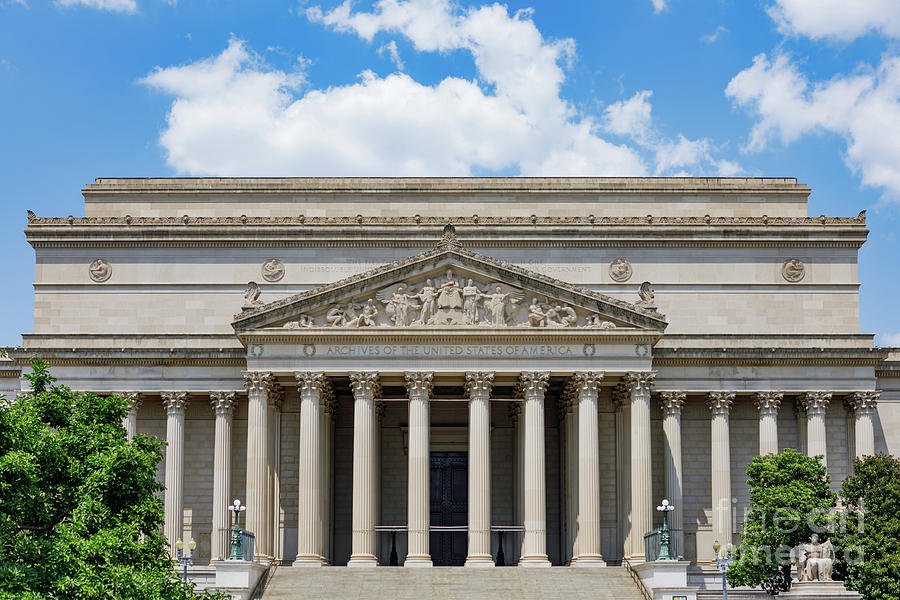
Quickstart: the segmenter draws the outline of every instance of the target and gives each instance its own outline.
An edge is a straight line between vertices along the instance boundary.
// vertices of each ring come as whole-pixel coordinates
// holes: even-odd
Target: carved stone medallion
[[[630,262],[622,258],[618,258],[610,263],[608,271],[611,278],[612,279],[617,282],[626,282],[631,278],[633,271]]]
[[[263,262],[261,269],[262,275],[265,280],[271,282],[276,282],[281,280],[284,276],[285,269],[283,264],[280,260],[273,258]]]
[[[805,275],[805,266],[803,262],[798,259],[793,258],[785,261],[782,267],[782,275],[785,280],[792,283],[801,281]]]
[[[99,258],[90,263],[89,268],[89,275],[92,280],[96,282],[106,282],[111,276],[112,269],[109,262]]]

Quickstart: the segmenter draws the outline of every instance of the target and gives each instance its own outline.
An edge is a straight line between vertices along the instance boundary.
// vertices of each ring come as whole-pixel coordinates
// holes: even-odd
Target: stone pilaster
[[[859,458],[875,455],[874,430],[873,418],[881,392],[875,391],[860,391],[852,394],[848,400],[848,405],[854,417],[855,456]]]
[[[577,442],[578,454],[578,487],[577,522],[574,563],[579,567],[590,566],[607,566],[601,553],[599,435],[598,393],[603,374],[588,372],[575,373],[574,380],[578,403],[578,438]]]
[[[675,508],[670,515],[669,524],[672,529],[680,530],[677,536],[677,552],[683,555],[683,487],[681,417],[686,398],[686,393],[682,391],[664,391],[659,394],[660,403],[664,416],[663,424],[664,440],[665,483],[666,497]]]
[[[652,371],[627,373],[626,380],[630,390],[631,462],[631,546],[628,558],[633,562],[642,562],[644,558],[643,535],[651,530],[653,513],[652,491],[651,432],[650,398],[652,383],[656,375]]]
[[[233,410],[237,403],[237,392],[210,392],[211,403],[215,413],[215,422],[212,513],[211,554],[212,560],[228,558],[230,546],[230,537],[227,531],[231,525],[230,520],[231,490],[230,486],[231,478],[232,420]]]
[[[832,396],[831,392],[816,391],[803,394],[802,402],[806,410],[807,418],[807,456],[817,456],[821,455],[823,464],[827,467],[827,438],[825,420],[826,410]]]
[[[189,402],[189,396],[187,392],[163,392],[162,401],[167,413],[167,423],[165,469],[164,533],[169,543],[169,549],[172,556],[176,555],[175,542],[183,537],[184,507],[184,419],[185,409]]]
[[[138,392],[121,392],[119,395],[127,401],[127,411],[126,415],[123,419],[123,426],[126,432],[126,439],[131,440],[136,435],[137,425],[137,415],[143,400],[142,395]]]
[[[783,392],[770,391],[756,393],[756,404],[759,414],[759,455],[776,454],[779,452],[777,415],[783,398]]]
[[[254,558],[258,560],[268,560],[268,534],[270,529],[269,496],[269,447],[268,408],[270,391],[276,384],[274,376],[270,373],[260,372],[245,372],[244,378],[248,393],[248,398],[246,504],[247,508],[245,520],[246,528],[255,535]]]
[[[323,373],[313,372],[296,372],[295,376],[301,395],[300,424],[299,472],[298,486],[299,492],[298,548],[294,566],[305,567],[310,566],[317,567],[325,564],[324,551],[324,526],[322,490],[322,408],[323,397],[326,399],[331,386]]]
[[[523,549],[519,565],[524,566],[550,567],[546,549],[546,491],[545,468],[544,403],[545,393],[549,384],[549,372],[525,372],[520,375],[520,389],[524,399],[524,427],[525,431],[524,450],[524,532]]]
[[[376,397],[380,394],[380,384],[378,374],[374,372],[364,373],[352,372],[350,378],[354,401],[352,520],[351,553],[348,567],[373,567],[378,565],[376,554],[377,497],[378,493],[377,470],[378,466]]]
[[[725,391],[709,392],[707,405],[711,412],[711,469],[712,511],[712,530],[714,541],[718,540],[723,547],[732,542],[732,509],[729,414],[735,398],[735,392]]]
[[[469,398],[468,497],[468,549],[465,566],[470,567],[494,567],[491,549],[491,480],[490,457],[490,395],[495,374],[488,372],[467,372],[466,377],[466,391]]]
[[[410,567],[433,566],[430,554],[430,499],[429,495],[430,467],[430,398],[433,377],[433,373],[412,372],[404,374],[409,397],[408,484],[408,551],[404,566]]]

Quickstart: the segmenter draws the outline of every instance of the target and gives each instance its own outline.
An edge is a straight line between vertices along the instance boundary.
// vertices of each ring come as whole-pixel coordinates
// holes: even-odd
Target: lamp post
[[[716,555],[716,565],[722,574],[722,578],[723,600],[727,600],[727,583],[726,576],[732,562],[732,557],[733,545],[729,543],[723,552],[720,554],[721,545],[717,539],[714,543],[713,548]]]
[[[229,560],[244,560],[241,536],[241,531],[239,527],[239,520],[240,514],[246,510],[246,506],[242,505],[239,499],[235,499],[233,505],[228,508],[234,513],[234,524],[231,539],[231,548]]]
[[[668,526],[668,513],[674,510],[674,506],[671,505],[667,499],[663,499],[661,504],[656,510],[663,513],[663,525],[660,536],[660,550],[658,560],[674,560],[670,549],[671,538]]]
[[[188,564],[193,564],[194,551],[197,543],[191,538],[185,543],[180,539],[176,540],[175,544],[177,551],[177,562],[182,563],[183,567],[183,578],[186,583],[187,581],[187,570]],[[185,545],[187,546],[190,551],[190,555],[186,555],[184,551]]]

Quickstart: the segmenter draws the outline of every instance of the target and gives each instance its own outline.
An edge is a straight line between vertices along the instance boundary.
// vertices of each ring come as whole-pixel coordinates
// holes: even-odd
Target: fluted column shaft
[[[880,393],[876,391],[863,391],[854,393],[849,400],[850,407],[854,414],[855,457],[859,458],[875,455],[874,430],[873,419]]]
[[[631,463],[631,550],[628,558],[633,562],[642,562],[644,558],[643,535],[651,530],[652,524],[652,493],[651,430],[650,397],[652,382],[656,373],[646,372],[627,373],[626,381],[630,389]]]
[[[119,395],[127,401],[127,411],[126,415],[123,419],[123,426],[126,432],[126,439],[131,440],[136,435],[137,423],[137,417],[138,411],[142,403],[142,395],[138,392],[123,392]]]
[[[408,481],[408,551],[404,566],[412,567],[421,566],[431,566],[430,547],[430,403],[433,373],[410,372],[405,374],[409,400]]]
[[[545,393],[549,383],[549,372],[527,372],[521,374],[521,387],[524,398],[524,418],[525,430],[524,453],[524,532],[523,551],[520,561],[520,566],[550,566],[546,550],[546,495],[545,464],[544,400]]]
[[[490,425],[490,394],[495,374],[487,372],[468,372],[466,376],[466,389],[469,397],[468,500],[468,545],[466,567],[494,567],[491,550],[491,512]]]
[[[184,508],[184,419],[185,409],[189,401],[188,392],[167,392],[162,394],[162,400],[167,412],[166,456],[165,473],[164,533],[169,543],[169,551],[172,556],[176,555],[175,542],[183,536]]]
[[[377,437],[376,396],[380,389],[378,373],[350,373],[351,385],[354,397],[353,467],[351,554],[348,567],[373,567],[378,564],[376,553],[377,497],[378,490],[377,473]]]
[[[578,401],[578,495],[576,541],[577,554],[574,561],[577,566],[606,566],[601,553],[599,435],[598,392],[602,374],[589,372],[575,374],[574,380]]]
[[[237,400],[237,392],[210,392],[212,406],[215,412],[215,422],[212,511],[211,559],[223,559],[229,556],[229,536],[227,530],[230,525],[229,507],[232,499],[230,498],[232,417]]]
[[[246,372],[244,376],[248,394],[246,506],[246,528],[255,535],[254,559],[267,561],[270,557],[265,553],[268,546],[267,536],[269,531],[269,490],[268,486],[269,468],[268,462],[269,456],[268,446],[269,442],[268,415],[269,392],[276,383],[272,374],[259,372]]]
[[[822,456],[822,463],[827,467],[827,443],[825,419],[826,409],[832,396],[831,392],[808,392],[802,396],[802,401],[806,410],[807,418],[807,456]]]
[[[759,413],[759,454],[763,456],[769,454],[777,454],[779,450],[777,417],[779,409],[783,396],[783,392],[758,392],[756,398],[756,402]]]
[[[297,372],[295,376],[301,395],[300,423],[299,474],[298,484],[299,488],[298,549],[294,566],[321,566],[325,564],[324,553],[324,534],[322,489],[322,406],[323,400],[329,391],[327,378],[321,373],[311,372]]]
[[[677,537],[677,552],[683,555],[683,493],[681,415],[686,398],[686,393],[678,391],[660,392],[660,401],[664,415],[663,425],[664,439],[665,486],[666,497],[674,508],[670,515],[669,525],[672,529],[679,530]]]
[[[711,412],[711,479],[712,501],[712,531],[714,540],[718,540],[723,547],[732,542],[732,509],[729,414],[735,397],[735,392],[709,392],[708,405]]]

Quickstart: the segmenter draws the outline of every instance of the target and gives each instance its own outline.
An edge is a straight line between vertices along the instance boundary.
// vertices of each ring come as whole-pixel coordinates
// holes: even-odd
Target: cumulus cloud
[[[667,0],[651,0],[653,7],[654,13],[658,14],[663,11],[667,8]]]
[[[135,0],[55,0],[55,5],[65,7],[80,6],[102,10],[127,14],[131,14],[136,12],[138,7]]]
[[[769,14],[775,21],[780,32],[787,35],[800,35],[815,39],[828,38],[841,41],[849,41],[872,32],[876,32],[886,37],[900,38],[900,6],[896,0],[867,0],[854,2],[846,0],[777,0],[768,9]]]
[[[604,112],[604,121],[606,130],[617,135],[625,135],[640,139],[645,139],[649,133],[651,125],[651,117],[652,107],[649,101],[653,91],[645,90],[637,92],[632,98],[623,101],[619,101],[607,106]]]
[[[883,187],[888,199],[900,199],[900,56],[884,56],[877,67],[862,66],[854,74],[838,75],[826,81],[810,82],[786,54],[777,54],[773,59],[762,53],[755,57],[751,66],[737,74],[727,86],[726,93],[736,104],[750,112],[755,118],[746,150],[759,152],[774,140],[788,144],[809,133],[832,133],[843,137],[846,143],[845,163],[859,175],[865,185]]]

